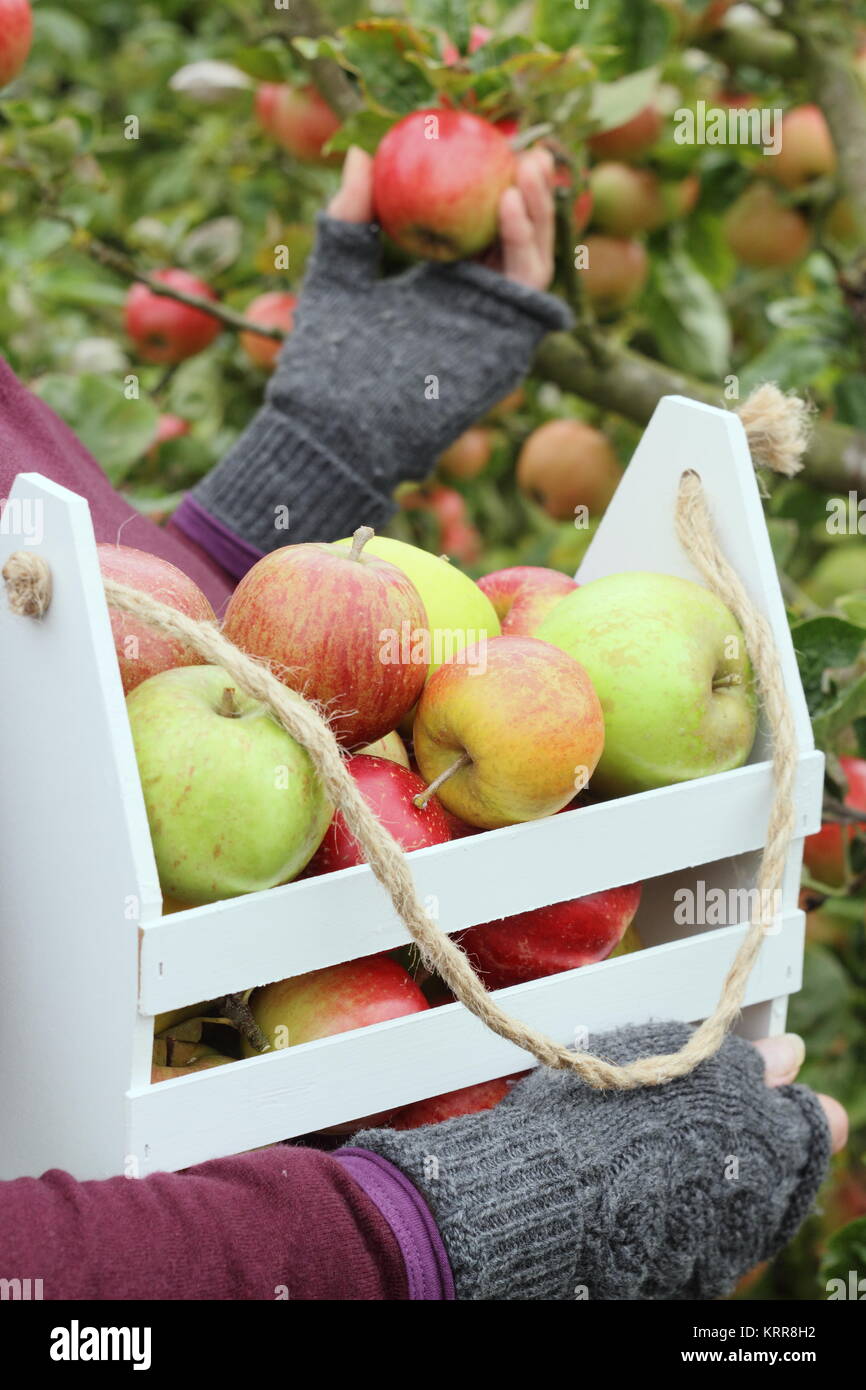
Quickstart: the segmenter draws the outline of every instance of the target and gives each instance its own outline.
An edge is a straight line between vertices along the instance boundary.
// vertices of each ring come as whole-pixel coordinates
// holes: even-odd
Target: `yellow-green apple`
[[[257,562],[235,589],[225,613],[223,631],[239,648],[271,663],[283,683],[324,706],[336,736],[346,748],[359,749],[392,731],[417,700],[426,675],[425,637],[428,619],[421,597],[408,575],[389,561],[369,539],[369,528],[361,528],[350,546],[310,543],[282,547]]]
[[[202,1001],[191,1005],[168,1011],[155,1016],[154,1021],[154,1034],[157,1036],[178,1025],[190,1020],[211,1016],[213,1011],[211,1005],[213,1001]]]
[[[581,269],[582,285],[597,314],[602,317],[614,316],[630,305],[642,291],[649,273],[649,258],[643,242],[632,239],[593,234],[586,237],[584,242],[587,252],[587,264]]]
[[[390,1127],[400,1131],[413,1129],[465,1115],[477,1113],[494,1108],[508,1093],[514,1079],[505,1077],[469,1086],[418,1101],[399,1110],[390,1121]]]
[[[440,455],[437,466],[441,472],[452,478],[461,479],[472,479],[482,472],[489,462],[492,453],[493,439],[491,430],[481,426],[473,426],[462,434]]]
[[[426,612],[429,635],[429,669],[431,673],[467,645],[500,634],[500,624],[492,605],[473,580],[447,560],[400,540],[377,536],[367,543],[365,550],[398,567],[407,575],[420,595]],[[349,539],[335,543],[342,547],[351,546]]]
[[[207,1055],[200,1056],[196,1061],[184,1065],[172,1066],[153,1062],[151,1068],[151,1084],[155,1084],[194,1074],[220,1066],[232,1063],[235,1059],[208,1050]]]
[[[829,127],[821,109],[813,104],[792,108],[784,116],[781,123],[781,139],[778,154],[770,154],[767,165],[767,172],[773,179],[788,189],[798,189],[816,178],[831,175],[836,167],[837,157]]]
[[[617,945],[610,954],[609,958],[613,958],[643,950],[643,943],[633,921]]]
[[[198,353],[210,345],[221,331],[220,321],[205,311],[158,293],[140,282],[131,287],[126,297],[124,313],[125,329],[143,361],[151,363],[174,364]],[[204,299],[217,300],[217,295],[210,286],[183,269],[172,268],[153,272],[151,279],[173,289]]]
[[[335,163],[343,157],[336,153],[330,156],[323,155],[323,148],[340,126],[341,120],[311,83],[296,88],[284,84],[264,83],[257,88],[255,100],[256,114],[262,127],[286,150],[301,161]]]
[[[373,165],[373,196],[376,218],[387,235],[404,251],[429,260],[450,261],[479,254],[497,238],[500,195],[513,182],[517,161],[508,138],[494,125],[469,111],[435,108],[411,112],[391,127],[378,146]]]
[[[660,111],[654,104],[649,104],[627,121],[615,127],[591,137],[588,142],[589,148],[598,159],[631,159],[641,154],[656,142],[661,133],[663,123]]]
[[[216,618],[210,603],[194,582],[173,564],[157,556],[129,547],[100,542],[96,548],[103,577],[144,592],[195,620],[215,622]],[[125,695],[158,672],[176,667],[202,665],[204,660],[196,652],[178,640],[158,632],[144,621],[110,607],[111,627]]]
[[[24,66],[31,46],[33,26],[31,9],[29,0],[0,0],[0,88],[5,87],[15,78]]]
[[[605,746],[592,787],[605,796],[635,793],[739,767],[747,760],[755,738],[757,713],[751,668],[742,631],[726,605],[702,585],[664,574],[631,571],[596,579],[563,599],[539,626],[536,635],[568,652],[585,667],[601,702],[605,720]]]
[[[266,889],[293,879],[308,863],[325,833],[333,811],[307,752],[273,719],[265,707],[234,687],[232,677],[216,666],[190,666],[163,671],[136,687],[126,701],[162,891],[180,904],[195,905]]]
[[[434,795],[421,808],[413,800],[424,792],[426,784],[418,774],[389,760],[359,753],[348,759],[345,765],[368,807],[406,852],[451,840],[451,831],[443,809]],[[348,829],[341,813],[337,811],[316,853],[305,870],[305,876],[313,876],[346,868],[366,862],[361,846]]]
[[[723,221],[724,234],[734,256],[744,264],[756,268],[783,268],[794,264],[803,258],[811,248],[812,236],[809,224],[800,212],[784,203],[769,183],[758,181],[748,187],[729,209]]]
[[[604,723],[599,699],[583,666],[557,648],[531,637],[502,635],[469,651],[467,661],[445,664],[429,679],[419,704],[414,727],[415,754],[423,777],[431,784],[462,758],[464,763],[436,789],[445,807],[468,824],[490,829],[548,816],[563,808],[573,798],[578,785],[585,785],[597,764],[604,744]]]
[[[517,481],[521,490],[556,520],[572,520],[579,507],[585,507],[592,517],[601,514],[610,502],[622,475],[615,452],[605,434],[582,421],[566,418],[545,422],[533,431],[522,446],[517,463]]]
[[[650,229],[659,217],[661,202],[661,185],[658,175],[650,170],[636,167],[620,161],[603,161],[595,166],[590,175],[590,185],[593,196],[593,222],[602,231],[618,237],[630,237]]]
[[[560,571],[536,566],[512,566],[479,578],[478,585],[491,601],[500,620],[503,635],[532,635],[533,631],[563,597],[577,588],[576,582]]]
[[[397,764],[407,768],[411,766],[408,752],[398,730],[393,730],[382,738],[368,745],[360,750],[361,753],[375,757],[388,759]]]
[[[840,887],[845,884],[847,873],[847,851],[856,834],[866,834],[866,821],[843,825],[837,822],[825,822],[818,832],[805,838],[803,860],[812,877],[827,886]],[[852,757],[840,757],[840,762],[849,785],[843,803],[851,809],[866,811],[866,760]]]
[[[289,292],[271,291],[260,295],[249,304],[243,314],[246,320],[268,328],[280,328],[286,336],[292,331],[297,297]],[[272,371],[282,346],[281,340],[263,335],[251,330],[240,333],[240,344],[253,364]]]
[[[803,584],[805,592],[820,606],[829,607],[839,598],[866,589],[866,548],[861,540],[851,542],[847,541],[829,549],[816,563],[809,578]]]
[[[517,914],[500,920],[477,925],[460,935],[460,943],[489,989],[497,989],[551,975],[606,959],[619,944],[637,912],[641,895],[641,884],[635,884],[611,889]]]

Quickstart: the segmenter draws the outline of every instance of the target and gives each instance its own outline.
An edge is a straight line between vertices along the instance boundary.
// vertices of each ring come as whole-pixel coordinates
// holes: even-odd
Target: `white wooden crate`
[[[10,552],[28,546],[45,557],[55,578],[53,604],[42,622],[15,617],[0,603],[0,968],[4,999],[0,1015],[0,1179],[61,1167],[82,1178],[168,1169],[247,1149],[525,1068],[534,1059],[491,1033],[458,1003],[154,1086],[149,1081],[155,1013],[405,943],[408,939],[383,890],[365,866],[165,917],[86,501],[32,473],[18,476],[0,530],[0,567]],[[746,926],[675,928],[672,892],[699,880],[722,888],[752,887],[771,805],[772,776],[763,729],[748,767],[420,851],[410,858],[419,894],[436,905],[442,929],[453,933],[471,924],[630,882],[648,880],[637,923],[648,950],[499,992],[507,1009],[564,1042],[617,1024],[663,1017],[695,1022],[711,1012]],[[816,753],[744,431],[733,414],[672,396],[661,402],[578,573],[582,582],[616,571],[646,569],[696,578],[674,532],[674,506],[681,473],[694,467],[702,479],[723,549],[773,628],[795,719],[799,748],[796,830],[789,856],[779,930],[767,937],[748,985],[741,1028],[750,1037],[783,1029],[787,996],[800,988],[804,923],[797,901],[803,837],[819,827],[824,758]]]

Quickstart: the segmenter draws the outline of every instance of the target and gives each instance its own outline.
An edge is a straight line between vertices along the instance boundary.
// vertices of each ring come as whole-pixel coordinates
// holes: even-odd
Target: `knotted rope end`
[[[50,606],[52,596],[52,580],[50,568],[44,559],[36,553],[21,550],[10,555],[2,570],[9,606],[14,615],[42,619]]]

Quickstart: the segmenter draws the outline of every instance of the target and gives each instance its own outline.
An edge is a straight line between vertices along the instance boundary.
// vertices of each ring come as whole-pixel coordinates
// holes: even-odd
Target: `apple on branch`
[[[468,651],[466,660],[443,665],[427,683],[414,722],[414,748],[420,771],[430,784],[425,796],[437,792],[446,809],[466,823],[488,830],[550,815],[565,807],[588,781],[597,764],[604,744],[604,724],[601,706],[586,671],[578,662],[550,644],[531,637],[501,636]]]
[[[279,328],[287,335],[292,331],[297,303],[297,297],[289,292],[271,291],[263,294],[254,299],[244,312],[244,319],[271,328]],[[274,368],[283,343],[278,339],[258,334],[251,330],[242,332],[239,339],[241,346],[253,364],[269,371]]]
[[[272,717],[265,707],[236,688],[230,676],[218,667],[198,665],[164,670],[136,687],[126,701],[162,892],[181,905],[198,905],[272,887],[293,879],[306,865],[321,842],[333,812],[308,754]]]
[[[174,565],[160,557],[125,546],[101,543],[96,546],[102,577],[146,593],[197,621],[217,622],[209,601],[193,581]],[[176,667],[202,665],[203,659],[179,640],[158,632],[143,620],[110,607],[111,627],[124,690],[127,695],[138,685],[157,673]]]
[[[288,686],[322,705],[337,738],[347,748],[358,749],[393,731],[418,698],[426,676],[426,659],[416,650],[427,629],[427,616],[419,592],[405,573],[376,552],[370,528],[361,527],[349,545],[308,543],[282,547],[258,561],[239,583],[226,609],[223,633],[245,652],[270,662],[279,678]]]
[[[10,84],[23,68],[31,47],[33,28],[32,12],[29,0],[0,0],[0,89]]]
[[[346,769],[353,778],[370,810],[406,852],[449,841],[451,837],[450,825],[435,795],[426,800],[422,808],[415,801],[425,790],[426,784],[418,774],[387,759],[359,754],[347,759]],[[357,865],[366,862],[361,846],[348,829],[341,813],[337,811],[318,849],[306,869],[305,876],[313,876]]]
[[[143,362],[173,365],[200,352],[211,344],[221,332],[220,320],[204,311],[152,290],[144,283],[136,283],[129,290],[125,304],[124,317],[125,329]],[[210,286],[185,270],[171,268],[154,272],[150,278],[180,292],[215,301],[218,297]]]
[[[523,445],[517,463],[517,481],[521,490],[555,520],[574,520],[580,507],[584,507],[590,516],[597,517],[605,511],[623,475],[616,454],[606,435],[583,421],[565,418],[547,421],[532,432]]]
[[[564,598],[536,629],[536,636],[566,651],[585,667],[604,709],[605,743],[592,788],[607,796],[626,795],[736,768],[746,763],[756,735],[757,709],[751,668],[741,627],[723,602],[700,584],[666,574],[631,572],[595,579]]]
[[[576,582],[560,571],[536,566],[512,566],[479,578],[478,585],[491,601],[501,622],[503,635],[532,635],[533,631],[563,597],[577,588]]]
[[[844,886],[847,872],[847,851],[856,834],[866,835],[866,821],[850,823],[844,826],[837,822],[829,821],[822,824],[821,829],[805,839],[803,856],[806,867],[813,878],[830,887],[840,888]],[[866,760],[843,756],[839,760],[848,783],[843,805],[854,810],[866,811]]]
[[[282,147],[301,161],[311,163],[339,163],[343,156],[336,152],[328,156],[323,154],[323,148],[340,127],[340,118],[330,107],[313,84],[294,87],[285,84],[263,83],[257,89],[255,99],[255,111],[261,125]]]

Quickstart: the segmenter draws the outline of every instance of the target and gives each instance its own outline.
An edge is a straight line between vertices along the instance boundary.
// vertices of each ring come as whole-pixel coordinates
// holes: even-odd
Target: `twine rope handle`
[[[713,592],[732,610],[742,629],[773,740],[774,793],[749,929],[726,976],[717,1007],[677,1053],[642,1058],[621,1066],[584,1051],[571,1050],[503,1010],[475,973],[464,951],[423,911],[405,853],[370,810],[346,768],[343,753],[331,729],[314,705],[283,685],[262,662],[238,650],[213,623],[196,621],[140,591],[107,579],[103,581],[109,605],[190,646],[205,662],[222,667],[245,693],[263,703],[287,733],[306,749],[327,793],[362,848],[366,862],[389,895],[395,911],[420,950],[426,966],[441,976],[458,1000],[487,1027],[551,1068],[572,1071],[595,1089],[628,1089],[663,1084],[686,1074],[717,1051],[741,1007],[746,984],[773,916],[765,910],[780,889],[794,823],[794,783],[798,758],[795,729],[772,632],[719,548],[699,476],[689,471],[681,479],[676,506],[676,528],[682,546]],[[15,552],[2,570],[11,609],[22,616],[42,617],[50,601],[51,573],[44,559],[31,552]]]

